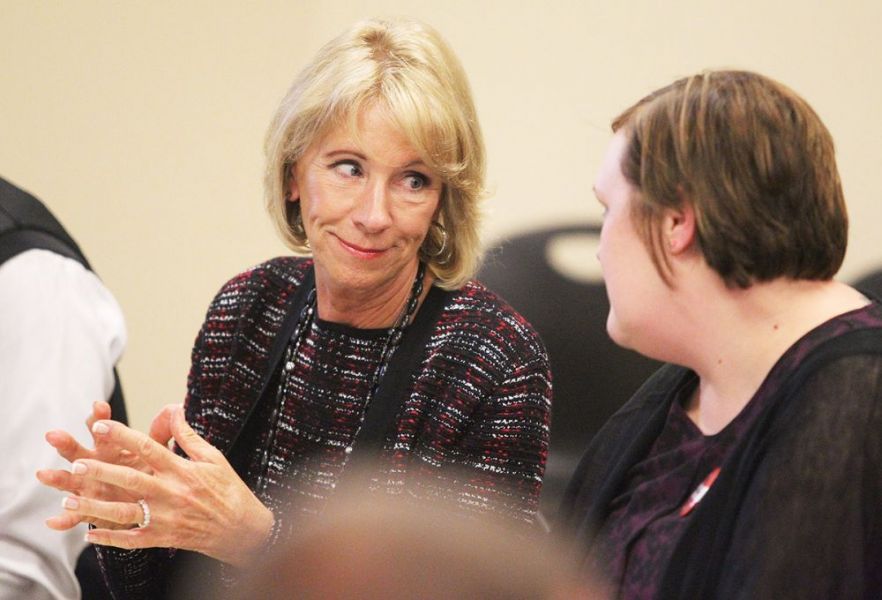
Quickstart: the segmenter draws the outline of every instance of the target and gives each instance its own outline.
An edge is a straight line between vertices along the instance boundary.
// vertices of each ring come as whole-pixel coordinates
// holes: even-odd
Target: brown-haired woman
[[[830,598],[881,597],[882,581],[882,308],[855,290],[832,279],[844,257],[847,234],[847,218],[830,134],[807,103],[786,87],[756,73],[720,70],[682,79],[646,97],[613,121],[614,135],[594,187],[605,214],[599,252],[611,306],[607,327],[615,342],[667,363],[597,434],[570,484],[562,510],[563,525],[574,535],[585,570],[607,577],[611,594],[629,598]]]

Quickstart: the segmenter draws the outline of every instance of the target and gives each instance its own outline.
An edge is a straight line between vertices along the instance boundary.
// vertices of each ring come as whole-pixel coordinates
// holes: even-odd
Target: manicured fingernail
[[[86,465],[80,462],[74,462],[71,469],[74,474],[78,474],[80,475],[86,473],[87,469]]]
[[[76,509],[80,506],[78,502],[75,498],[69,497],[65,497],[62,502],[62,506],[64,509],[68,509],[72,510]]]
[[[94,542],[94,538],[91,532],[87,532],[84,537],[85,541],[89,543],[93,543]]]
[[[92,432],[98,434],[104,434],[109,432],[109,428],[107,424],[99,421],[95,423],[92,427]]]

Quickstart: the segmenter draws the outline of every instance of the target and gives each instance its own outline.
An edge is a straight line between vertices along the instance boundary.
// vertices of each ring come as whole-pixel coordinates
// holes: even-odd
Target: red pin
[[[721,468],[717,467],[709,473],[709,474],[696,488],[681,508],[679,512],[680,517],[684,517],[690,513],[703,498],[709,490],[719,475]]]

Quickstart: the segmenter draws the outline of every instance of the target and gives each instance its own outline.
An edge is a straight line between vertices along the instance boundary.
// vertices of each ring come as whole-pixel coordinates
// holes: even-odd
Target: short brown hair
[[[300,219],[300,203],[285,201],[292,167],[310,146],[338,125],[354,126],[360,112],[377,104],[384,108],[428,166],[444,180],[437,219],[447,232],[446,246],[437,227],[431,227],[421,249],[421,257],[443,288],[458,288],[474,275],[481,259],[479,202],[484,196],[485,160],[484,144],[467,78],[458,60],[441,36],[427,25],[411,20],[387,21],[361,21],[323,47],[311,63],[300,72],[279,107],[267,133],[265,148],[267,159],[265,186],[268,209],[286,244],[296,251],[309,251]]]
[[[659,223],[664,210],[689,202],[695,210],[698,245],[706,261],[729,286],[745,287],[780,277],[810,280],[829,280],[839,270],[846,250],[848,221],[831,135],[812,108],[791,89],[765,76],[745,71],[711,71],[678,80],[640,100],[612,121],[613,131],[623,130],[630,139],[621,163],[622,174],[638,191],[632,204],[632,215],[660,274],[668,282],[669,263],[661,245]]]

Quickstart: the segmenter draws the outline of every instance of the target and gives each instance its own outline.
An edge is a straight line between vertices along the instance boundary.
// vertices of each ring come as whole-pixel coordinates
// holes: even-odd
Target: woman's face
[[[382,291],[385,286],[394,286],[412,278],[415,272],[419,249],[439,205],[442,183],[438,175],[425,164],[400,131],[377,106],[363,110],[357,121],[357,141],[346,126],[336,128],[310,147],[295,167],[289,191],[292,201],[299,201],[303,222],[315,260],[317,278],[324,279],[322,285],[339,292]]]
[[[629,139],[621,132],[615,135],[609,145],[594,186],[595,195],[605,210],[597,257],[600,262],[610,306],[607,322],[607,330],[610,336],[617,344],[651,355],[652,351],[642,347],[652,339],[653,321],[660,318],[661,300],[668,290],[655,268],[648,250],[635,228],[631,215],[631,203],[637,191],[622,175],[621,162]]]

